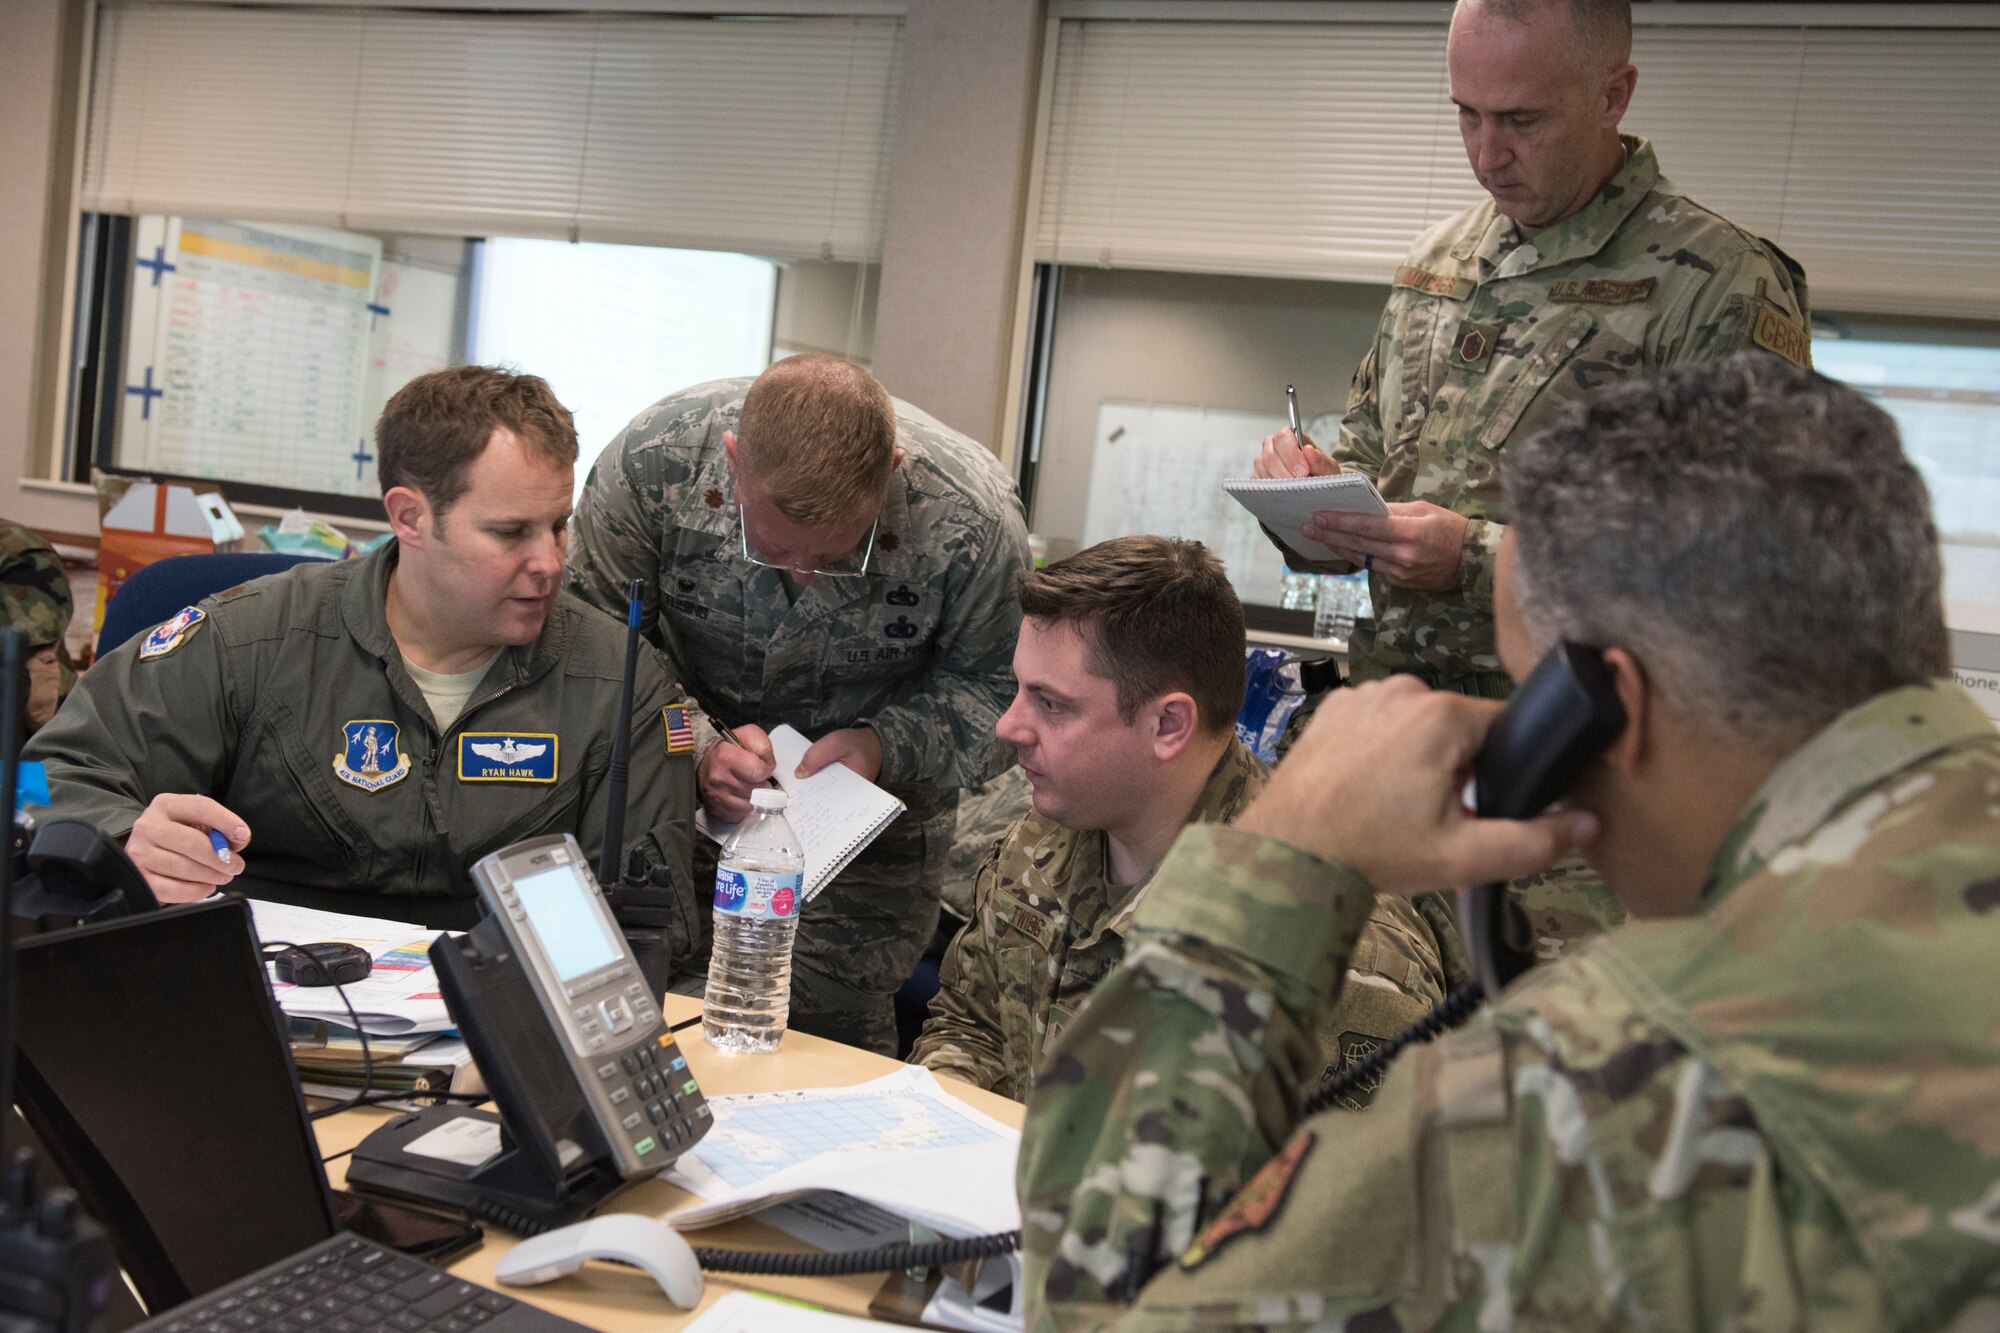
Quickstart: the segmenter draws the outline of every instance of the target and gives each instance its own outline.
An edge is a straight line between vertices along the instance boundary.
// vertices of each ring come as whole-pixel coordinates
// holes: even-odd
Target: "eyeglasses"
[[[809,568],[802,568],[793,563],[769,559],[758,553],[749,540],[747,528],[748,524],[742,505],[737,503],[739,536],[742,556],[749,563],[795,575],[836,578],[866,576],[879,525],[879,518],[871,523],[858,554],[851,552],[846,557]]]

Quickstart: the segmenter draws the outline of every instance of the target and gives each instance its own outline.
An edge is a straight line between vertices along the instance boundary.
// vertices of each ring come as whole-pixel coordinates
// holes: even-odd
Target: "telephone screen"
[[[511,884],[544,952],[559,978],[566,982],[613,963],[622,956],[621,942],[613,935],[574,867],[563,866],[515,878]]]

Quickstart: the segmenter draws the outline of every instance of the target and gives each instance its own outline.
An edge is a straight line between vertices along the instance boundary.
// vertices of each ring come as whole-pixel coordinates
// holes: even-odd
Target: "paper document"
[[[300,987],[272,980],[272,988],[284,1013],[350,1027],[349,1003],[368,1033],[396,1036],[449,1030],[456,1026],[444,1003],[427,953],[438,932],[419,925],[320,911],[251,899],[249,903],[260,941],[302,944],[321,942],[351,943],[368,951],[374,963],[369,977],[342,987]]]
[[[676,1227],[690,1230],[723,1222],[817,1190],[833,1190],[954,1237],[1017,1229],[1021,1224],[1013,1181],[1020,1134],[945,1093],[928,1070],[912,1067],[854,1087],[711,1097],[714,1127],[664,1175],[701,1200],[668,1216]]]
[[[785,816],[799,836],[805,854],[804,897],[807,902],[906,809],[902,801],[843,765],[835,763],[802,780],[793,776],[811,742],[794,728],[783,724],[769,732],[776,764],[774,778],[791,798]],[[719,843],[725,843],[737,825],[709,821],[705,811],[697,811],[697,825],[706,836]]]
[[[866,1319],[832,1313],[815,1307],[771,1296],[739,1291],[725,1295],[697,1318],[684,1326],[684,1333],[820,1333],[861,1333],[865,1330],[881,1330],[882,1325]]]
[[[1223,481],[1222,489],[1287,543],[1302,542],[1301,529],[1313,514],[1326,510],[1387,516],[1388,508],[1371,480],[1360,472],[1344,471],[1330,475],[1292,479],[1235,479]]]

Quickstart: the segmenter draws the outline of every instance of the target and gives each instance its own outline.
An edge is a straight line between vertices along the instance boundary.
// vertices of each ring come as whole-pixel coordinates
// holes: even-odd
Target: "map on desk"
[[[947,1094],[928,1070],[913,1067],[852,1087],[711,1097],[715,1125],[664,1176],[702,1201],[669,1217],[676,1226],[689,1229],[712,1225],[823,1189],[845,1194],[953,1236],[1019,1226],[1012,1174],[1019,1144],[1018,1132]]]

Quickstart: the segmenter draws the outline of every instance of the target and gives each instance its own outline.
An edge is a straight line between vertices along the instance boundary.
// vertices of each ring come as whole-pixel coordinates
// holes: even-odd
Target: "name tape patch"
[[[1804,368],[1811,368],[1810,336],[1777,310],[1767,306],[1759,306],[1752,336],[1754,342]]]
[[[1470,279],[1456,278],[1405,265],[1398,268],[1395,274],[1393,285],[1418,291],[1428,295],[1463,301],[1472,294],[1475,285]]]
[[[1651,296],[1657,281],[1651,277],[1639,280],[1623,281],[1604,279],[1574,279],[1558,281],[1551,286],[1549,298],[1552,302],[1619,305],[1642,302]]]
[[[467,732],[460,735],[458,759],[459,779],[466,782],[504,782],[555,783],[558,773],[559,737],[551,733],[490,732]]]

